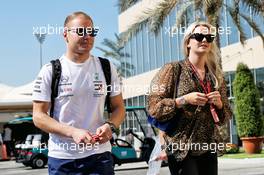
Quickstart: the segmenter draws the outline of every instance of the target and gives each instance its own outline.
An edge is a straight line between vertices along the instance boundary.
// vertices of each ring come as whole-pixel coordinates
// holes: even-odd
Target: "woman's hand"
[[[165,150],[162,150],[160,154],[159,154],[155,160],[157,161],[160,160],[168,160],[167,154],[166,154]]]
[[[198,92],[194,92],[187,94],[183,96],[187,103],[188,104],[194,105],[203,106],[208,102],[208,98],[207,98],[206,94]]]
[[[210,104],[214,104],[218,109],[222,109],[223,106],[221,98],[221,93],[220,95],[219,91],[215,91],[213,92],[212,92],[208,94],[207,93],[207,97],[208,99]]]

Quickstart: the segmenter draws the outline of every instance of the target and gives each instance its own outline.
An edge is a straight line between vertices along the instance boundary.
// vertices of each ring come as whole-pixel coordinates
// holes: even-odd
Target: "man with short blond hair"
[[[125,112],[122,95],[120,88],[112,88],[110,95],[110,100],[112,112],[108,120],[104,122],[103,114],[106,95],[106,79],[99,59],[89,53],[93,47],[96,32],[91,17],[83,12],[75,12],[67,17],[64,24],[64,37],[67,49],[65,54],[60,58],[61,70],[61,76],[58,88],[58,95],[55,99],[53,117],[48,115],[51,102],[51,91],[52,69],[51,63],[43,66],[35,82],[33,97],[33,120],[36,126],[45,131],[50,133],[48,163],[50,175],[60,174],[73,174],[84,175],[88,174],[101,175],[109,175],[114,174],[113,165],[113,160],[111,154],[111,146],[109,141],[112,137],[113,130],[119,127],[124,120]],[[116,70],[112,64],[110,64],[111,70],[111,86],[120,87],[119,79]]]

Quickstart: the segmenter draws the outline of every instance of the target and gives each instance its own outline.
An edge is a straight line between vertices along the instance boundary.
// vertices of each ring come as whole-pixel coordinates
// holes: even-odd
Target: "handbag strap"
[[[182,66],[181,64],[185,61],[183,60],[179,62],[178,62],[176,66],[175,65],[175,70],[176,70],[178,71],[174,71],[175,79],[176,84],[175,85],[174,89],[173,98],[174,100],[177,96],[178,92],[178,87],[180,79],[181,72]],[[193,117],[195,118],[191,121],[190,131],[192,131],[195,126],[196,121],[197,117]],[[166,143],[168,143],[166,137],[164,137]],[[190,135],[192,134],[190,133],[189,133]]]
[[[176,83],[174,87],[173,99],[175,99],[177,96],[178,92],[178,88],[181,72],[182,67],[181,66],[181,62],[178,62],[176,66],[175,65],[175,69],[177,69],[177,71],[174,71],[175,78],[175,81]],[[177,74],[176,76],[175,74],[176,72]],[[177,67],[178,64],[178,69]]]

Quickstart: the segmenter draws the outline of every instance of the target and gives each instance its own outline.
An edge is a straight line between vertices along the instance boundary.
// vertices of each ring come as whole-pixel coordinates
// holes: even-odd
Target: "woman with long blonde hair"
[[[206,22],[195,22],[187,28],[184,35],[183,44],[185,59],[179,62],[174,62],[164,65],[152,81],[151,86],[162,87],[162,90],[151,91],[148,100],[148,110],[151,116],[159,121],[163,121],[171,122],[173,129],[161,133],[162,137],[161,141],[163,150],[158,159],[168,159],[171,174],[176,175],[217,175],[218,170],[217,161],[217,154],[221,154],[224,150],[224,144],[219,133],[218,126],[225,124],[232,115],[227,96],[227,90],[221,69],[219,65],[220,54],[219,49],[214,41],[215,37],[215,28]]]

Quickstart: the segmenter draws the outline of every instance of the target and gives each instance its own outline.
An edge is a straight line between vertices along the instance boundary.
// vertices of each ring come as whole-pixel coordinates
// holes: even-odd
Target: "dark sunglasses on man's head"
[[[87,27],[88,28],[81,27],[76,28],[68,29],[68,31],[72,31],[76,33],[78,36],[82,37],[88,35],[91,37],[95,37],[97,34],[99,30],[99,28]]]
[[[205,37],[207,39],[205,40],[209,43],[213,42],[213,41],[215,37],[215,35],[209,34],[195,33],[194,33],[189,37],[192,38],[198,41],[198,42],[202,42]]]

